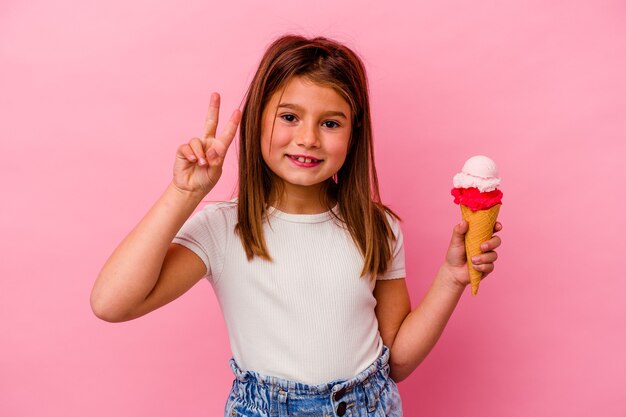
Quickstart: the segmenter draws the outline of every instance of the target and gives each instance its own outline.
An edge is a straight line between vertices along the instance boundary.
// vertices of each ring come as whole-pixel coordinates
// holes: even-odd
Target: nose
[[[296,144],[305,148],[315,148],[319,147],[320,143],[319,139],[317,126],[303,123],[297,131],[296,134]]]

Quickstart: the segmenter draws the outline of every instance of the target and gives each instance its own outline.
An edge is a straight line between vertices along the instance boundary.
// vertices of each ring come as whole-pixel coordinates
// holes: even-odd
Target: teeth
[[[300,157],[295,158],[300,162],[303,163],[309,163],[313,162],[313,159],[310,158]]]

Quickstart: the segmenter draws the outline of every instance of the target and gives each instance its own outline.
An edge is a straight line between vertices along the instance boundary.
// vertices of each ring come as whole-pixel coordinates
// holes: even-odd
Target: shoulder
[[[382,206],[382,209],[386,218],[387,223],[391,230],[395,239],[397,239],[402,236],[401,223],[400,225],[401,220],[399,216],[388,207],[386,206]]]
[[[215,211],[224,212],[237,211],[238,203],[237,199],[226,201],[221,201],[209,202],[201,209],[211,212],[217,212]]]
[[[404,244],[404,240],[400,224],[400,220],[399,216],[385,206],[385,213],[387,222],[389,227],[388,231],[392,232],[389,238],[391,252],[390,257],[390,262],[385,273],[381,275],[377,276],[377,280],[394,280],[399,278],[403,278],[406,276],[405,265]]]
[[[236,201],[227,201],[225,202],[210,202],[196,211],[184,224],[179,234],[190,233],[195,234],[199,233],[203,235],[214,233],[221,235],[227,234],[230,230],[234,229],[237,222],[237,205]]]
[[[207,220],[211,221],[228,220],[235,219],[236,221],[238,205],[236,200],[232,200],[230,201],[224,201],[207,203],[206,205],[199,210],[197,214],[203,217]]]

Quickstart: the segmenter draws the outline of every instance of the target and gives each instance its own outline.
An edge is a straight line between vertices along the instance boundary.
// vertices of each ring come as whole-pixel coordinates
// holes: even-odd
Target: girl
[[[248,91],[243,113],[235,110],[222,133],[216,137],[220,96],[212,94],[204,135],[178,147],[172,181],[163,195],[108,259],[95,283],[90,301],[96,316],[113,323],[137,318],[177,298],[206,275],[215,291],[227,325],[233,357],[230,362],[235,377],[225,409],[225,416],[402,416],[401,403],[396,383],[408,377],[434,346],[469,281],[463,239],[468,225],[464,222],[455,226],[445,260],[425,298],[412,312],[405,282],[403,238],[396,215],[381,203],[374,163],[367,80],[363,64],[352,50],[329,39],[286,36],[275,41],[266,52]],[[190,219],[191,213],[219,180],[223,161],[241,119],[238,200],[208,205]],[[487,276],[493,270],[500,239],[496,236],[483,244],[484,254],[470,261]]]

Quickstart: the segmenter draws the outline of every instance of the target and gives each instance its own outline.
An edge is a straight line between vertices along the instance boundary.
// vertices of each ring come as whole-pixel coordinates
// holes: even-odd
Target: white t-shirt
[[[186,222],[172,242],[188,248],[198,255],[206,265],[208,278],[214,289],[226,322],[233,357],[242,369],[314,385],[353,377],[369,366],[382,352],[382,343],[374,310],[376,302],[373,292],[375,281],[360,275],[364,261],[348,230],[341,226],[330,212],[310,215],[288,214],[271,207],[268,222],[264,223],[265,240],[272,262],[256,257],[248,261],[240,240],[234,230],[237,223],[237,202],[208,204]],[[403,238],[398,222],[389,216],[395,237],[393,260],[388,271],[376,279],[405,278]]]

